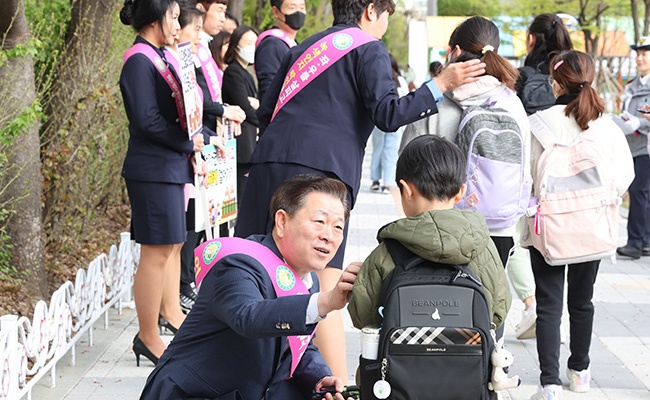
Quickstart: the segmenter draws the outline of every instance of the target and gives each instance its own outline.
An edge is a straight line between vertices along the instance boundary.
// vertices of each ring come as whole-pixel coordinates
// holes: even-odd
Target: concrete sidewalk
[[[650,256],[636,261],[619,259],[615,265],[608,261],[602,261],[594,299],[596,314],[590,355],[592,376],[591,391],[585,394],[579,394],[564,390],[564,400],[594,400],[605,399],[628,400],[650,399]],[[135,311],[126,309],[121,316],[111,309],[108,330],[104,330],[101,321],[94,328],[94,347],[87,347],[87,341],[82,340],[77,348],[77,366],[68,367],[69,357],[64,357],[57,367],[56,388],[49,388],[50,380],[45,378],[33,390],[33,399],[100,400],[129,400],[138,398],[147,376],[153,370],[153,364],[141,357],[141,366],[137,368],[131,347],[132,339],[138,329]],[[362,261],[376,245],[375,237],[378,228],[398,217],[392,196],[369,192],[369,154],[365,160],[362,188],[351,217],[346,262]],[[536,390],[539,375],[535,340],[517,341],[514,335],[514,327],[520,318],[523,303],[514,299],[506,329],[506,346],[515,356],[515,364],[510,370],[510,375],[519,374],[523,382],[520,387],[510,391],[502,397],[517,400],[528,399]],[[344,312],[350,379],[353,383],[360,349],[359,331],[352,327],[348,315]],[[561,349],[561,371],[565,368],[568,355],[568,342]],[[621,221],[621,243],[625,242],[625,221]],[[566,389],[569,382],[563,377]]]

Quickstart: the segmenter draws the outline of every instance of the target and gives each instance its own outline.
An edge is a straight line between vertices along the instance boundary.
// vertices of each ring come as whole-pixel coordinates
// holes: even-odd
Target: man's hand
[[[336,392],[334,396],[329,392],[325,394],[324,399],[329,400],[337,399],[338,400],[354,400],[353,396],[346,399],[341,394],[344,390],[344,386],[343,381],[341,378],[333,376],[326,376],[321,379],[316,385],[315,392],[326,390],[330,391],[333,387]]]
[[[352,290],[357,275],[361,268],[362,262],[353,262],[344,270],[335,287],[330,291],[319,294],[318,301],[318,315],[323,316],[334,310],[340,310],[347,304],[349,295]]]
[[[234,106],[230,105],[228,106],[224,106],[224,112],[223,117],[229,120],[234,122],[239,123],[243,122],[246,118],[246,113],[238,106]]]
[[[468,83],[475,82],[479,76],[485,74],[485,69],[486,65],[477,59],[456,63],[452,63],[446,66],[438,77],[434,78],[434,81],[442,93]]]

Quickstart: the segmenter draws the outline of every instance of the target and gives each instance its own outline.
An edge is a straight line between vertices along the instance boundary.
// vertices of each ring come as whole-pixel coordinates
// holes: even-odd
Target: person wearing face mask
[[[228,66],[224,72],[223,83],[223,99],[225,103],[235,106],[239,106],[245,113],[246,117],[241,126],[241,135],[236,137],[237,143],[237,198],[241,200],[246,182],[246,177],[250,169],[250,158],[256,146],[259,122],[255,111],[259,105],[257,98],[258,92],[253,77],[246,68],[255,62],[255,43],[257,39],[257,35],[250,26],[240,25],[232,34],[224,59]]]
[[[297,32],[303,27],[306,16],[305,0],[271,0],[272,11],[275,18],[275,23],[273,28],[262,33],[259,37],[256,44],[255,56],[256,62],[255,67],[255,71],[258,83],[259,95],[259,99],[262,100],[265,93],[276,73],[281,67],[281,61],[290,48],[294,47],[297,43],[295,39]]]

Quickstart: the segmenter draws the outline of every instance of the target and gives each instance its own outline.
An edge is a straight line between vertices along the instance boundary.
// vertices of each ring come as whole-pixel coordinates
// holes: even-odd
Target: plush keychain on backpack
[[[495,344],[495,348],[491,355],[491,361],[493,368],[492,375],[492,379],[488,384],[488,389],[494,391],[500,391],[519,387],[521,380],[518,375],[512,377],[508,377],[508,368],[514,363],[514,357],[512,353],[504,348],[503,349],[504,338],[500,338]]]

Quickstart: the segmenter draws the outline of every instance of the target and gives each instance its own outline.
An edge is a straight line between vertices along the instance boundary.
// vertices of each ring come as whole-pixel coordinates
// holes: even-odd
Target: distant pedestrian
[[[638,260],[642,256],[650,256],[650,157],[648,151],[648,135],[650,131],[650,122],[637,110],[650,103],[650,35],[641,38],[637,44],[631,47],[636,53],[637,77],[626,85],[623,97],[623,111],[620,116],[625,120],[623,129],[634,160],[635,178],[628,190],[630,200],[627,227],[627,241],[626,245],[617,249],[617,254]]]
[[[380,129],[375,127],[371,135],[373,150],[371,160],[371,176],[372,184],[370,188],[373,191],[389,194],[392,188],[396,188],[395,183],[395,170],[397,161],[399,142],[400,144],[403,127],[394,132],[385,132]],[[393,80],[396,86],[397,92],[400,96],[405,96],[409,91],[407,81],[399,74],[399,67],[397,61],[393,55],[389,54],[391,64]]]

